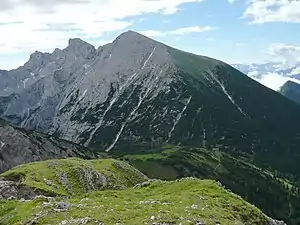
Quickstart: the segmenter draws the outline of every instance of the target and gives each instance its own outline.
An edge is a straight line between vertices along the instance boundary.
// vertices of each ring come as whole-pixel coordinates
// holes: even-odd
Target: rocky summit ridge
[[[171,81],[172,63],[164,46],[132,31],[120,35],[113,43],[101,47],[97,50],[92,46],[78,39],[71,39],[67,48],[61,51],[56,49],[52,54],[33,53],[30,58],[29,62],[12,73],[22,74],[37,74],[39,79],[31,85],[25,86],[12,95],[6,95],[5,99],[12,98],[6,106],[4,104],[3,117],[22,127],[52,134],[56,134],[68,140],[89,145],[97,132],[101,127],[106,126],[109,121],[105,121],[107,114],[111,112],[116,102],[125,94],[130,94],[129,89],[133,88],[133,83],[141,92],[138,97],[136,106],[132,107],[132,111],[128,118],[123,119],[122,126],[115,135],[115,140],[107,144],[107,149],[114,146],[114,142],[118,142],[118,136],[129,121],[135,118],[138,110],[145,98],[149,96],[150,92],[153,98],[163,89],[167,88],[167,83]],[[27,83],[29,75],[20,82]],[[8,89],[16,90],[16,87],[4,87]]]

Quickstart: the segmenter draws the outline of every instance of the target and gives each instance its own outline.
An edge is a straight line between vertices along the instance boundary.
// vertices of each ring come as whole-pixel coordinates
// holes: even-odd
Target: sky
[[[22,65],[29,59],[29,55],[34,51],[51,52],[56,48],[65,48],[68,43],[68,39],[78,37],[98,47],[115,39],[119,34],[128,30],[133,30],[141,33],[172,46],[186,51],[208,56],[222,60],[228,63],[261,63],[269,61],[286,61],[294,63],[300,60],[300,0],[128,0],[124,1],[118,0],[0,0],[0,69],[11,69]]]

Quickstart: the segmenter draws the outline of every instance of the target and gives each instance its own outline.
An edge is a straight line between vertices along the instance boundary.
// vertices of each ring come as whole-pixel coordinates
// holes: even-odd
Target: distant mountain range
[[[107,152],[116,157],[128,160],[142,171],[153,178],[175,179],[185,176],[194,176],[221,180],[226,186],[260,208],[269,215],[295,225],[300,223],[300,198],[298,194],[300,185],[300,157],[299,153],[300,139],[299,122],[300,106],[255,81],[233,67],[218,60],[181,51],[131,31],[122,34],[112,42],[97,49],[91,45],[79,39],[71,39],[67,48],[49,53],[35,52],[24,66],[11,71],[1,71],[0,102],[0,117],[25,130],[33,130],[64,139],[89,148],[96,152]]]
[[[232,66],[244,73],[255,79],[260,79],[263,75],[275,73],[282,76],[286,77],[290,77],[298,79],[300,79],[300,62],[297,63],[292,65],[287,63],[273,62],[267,62],[269,63],[257,64],[249,64],[251,65],[243,64],[233,64]]]
[[[272,82],[272,79],[276,79],[273,82],[275,83],[275,88],[277,87],[276,91],[277,91],[286,97],[300,104],[300,96],[298,92],[300,80],[300,62],[292,65],[284,63],[268,62],[270,63],[258,64],[252,64],[248,65],[244,64],[233,64],[232,66],[246,74],[253,79],[271,88],[274,88],[272,84],[268,85],[268,82]],[[279,85],[277,84],[279,81]],[[281,79],[278,78],[281,77]]]

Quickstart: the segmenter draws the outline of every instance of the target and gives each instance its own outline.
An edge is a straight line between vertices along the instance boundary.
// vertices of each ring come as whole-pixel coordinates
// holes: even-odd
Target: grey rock
[[[151,180],[147,181],[146,181],[142,183],[138,184],[135,185],[134,188],[140,188],[150,186],[153,181]]]
[[[71,205],[71,204],[64,202],[58,202],[56,206],[56,209],[63,210],[69,210],[69,209]]]
[[[21,184],[18,183],[20,182],[10,181],[0,181],[0,199],[15,200],[19,199],[20,200],[24,201],[27,200],[31,200],[35,198],[36,196],[44,194],[40,191],[37,190],[33,190],[33,189]]]
[[[71,193],[73,192],[73,188],[71,183],[69,182],[68,178],[68,174],[64,172],[60,174],[59,173],[58,178],[59,180],[62,185]]]
[[[151,182],[147,181],[146,181],[142,183],[141,182],[141,187],[146,187],[151,185]]]
[[[91,152],[86,149],[72,143],[55,138],[42,134],[34,132],[25,131],[25,130],[13,127],[1,120],[0,121],[0,173],[1,173],[19,165],[32,162],[58,158],[76,157],[87,158],[97,158],[97,155]]]
[[[55,199],[53,197],[49,197],[42,195],[39,195],[35,196],[33,200],[41,200],[49,202],[53,201]]]
[[[196,221],[195,224],[196,225],[204,225],[206,224],[200,221]]]
[[[177,223],[173,222],[155,222],[151,224],[155,225],[174,225]]]
[[[83,225],[88,224],[91,220],[90,216],[85,218],[73,219],[69,219],[61,221],[59,224],[60,225]]]
[[[288,225],[283,221],[281,221],[275,220],[271,218],[269,218],[269,225]]]
[[[20,73],[26,75],[17,82],[10,82],[10,92],[3,92],[0,102],[3,106],[0,115],[6,119],[21,127],[59,136],[67,140],[91,146],[99,135],[105,133],[105,127],[115,127],[115,132],[112,139],[103,142],[103,147],[108,151],[115,147],[120,139],[129,137],[124,133],[132,132],[126,128],[134,120],[138,117],[140,108],[150,99],[154,99],[160,93],[168,91],[168,84],[172,82],[172,75],[175,68],[166,46],[134,32],[129,31],[119,36],[114,42],[96,49],[92,46],[79,39],[71,39],[67,48],[62,50],[56,49],[52,54],[37,52],[31,55],[30,60],[23,66],[13,71],[2,72],[2,77],[21,77]],[[116,107],[123,108],[131,107],[129,115],[118,114],[119,119],[114,121],[108,116]],[[132,95],[137,95],[138,101],[133,105],[125,99]],[[22,88],[17,88],[24,79],[29,79]],[[132,134],[133,139],[139,137]],[[122,127],[116,127],[118,123]]]

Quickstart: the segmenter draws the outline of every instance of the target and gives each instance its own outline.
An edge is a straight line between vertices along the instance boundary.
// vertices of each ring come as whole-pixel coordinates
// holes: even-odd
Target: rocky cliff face
[[[91,158],[97,158],[98,156],[86,149],[74,144],[64,141],[45,135],[34,132],[26,131],[22,129],[12,127],[5,122],[0,120],[0,172],[3,172],[21,164],[49,159],[62,158],[74,157]]]

